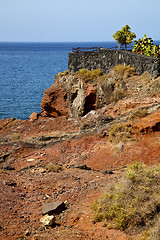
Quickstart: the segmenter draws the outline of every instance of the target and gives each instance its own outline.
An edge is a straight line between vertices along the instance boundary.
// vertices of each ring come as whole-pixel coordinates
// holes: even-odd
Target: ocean
[[[54,82],[54,78],[56,73],[62,72],[68,69],[68,53],[72,51],[72,48],[81,47],[98,47],[109,48],[117,46],[116,42],[72,42],[62,43],[0,43],[0,119],[14,117],[18,119],[28,119],[31,113],[36,112],[38,113],[42,111],[40,106],[45,89],[49,88]]]

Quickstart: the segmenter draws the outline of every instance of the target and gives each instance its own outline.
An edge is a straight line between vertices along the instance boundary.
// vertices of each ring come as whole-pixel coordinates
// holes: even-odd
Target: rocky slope
[[[55,83],[45,91],[41,104],[42,112],[38,114],[32,114],[29,120],[3,119],[0,122],[0,196],[1,200],[0,209],[1,216],[0,221],[0,238],[5,239],[122,239],[134,239],[141,233],[132,231],[127,233],[105,227],[102,223],[94,223],[91,206],[95,199],[105,191],[108,183],[118,181],[126,166],[134,161],[140,161],[150,165],[159,164],[160,160],[160,78],[153,79],[147,72],[140,76],[136,75],[133,69],[124,68],[115,69],[108,75],[102,76],[99,71],[92,73],[84,71],[72,74],[66,72],[58,74],[55,78]],[[67,208],[57,215],[54,226],[50,227],[44,227],[41,222],[43,205],[54,201],[64,201]]]

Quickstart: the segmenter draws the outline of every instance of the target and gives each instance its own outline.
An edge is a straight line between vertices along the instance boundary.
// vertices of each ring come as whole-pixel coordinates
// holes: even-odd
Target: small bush
[[[117,101],[124,98],[126,95],[124,89],[120,87],[121,88],[116,87],[113,92],[111,98],[110,97],[111,102],[116,101]]]
[[[21,136],[21,134],[16,132],[15,132],[10,135],[8,137],[10,141],[19,140]]]
[[[114,72],[114,77],[116,77],[118,79],[128,79],[126,78],[130,77],[134,75],[138,75],[137,74],[134,67],[130,68],[132,67],[125,65],[118,65],[113,68]]]
[[[152,229],[150,235],[149,236],[149,240],[159,240],[160,238],[160,217],[156,222],[156,223]]]
[[[63,167],[57,164],[50,164],[51,165],[47,165],[45,168],[47,172],[59,172],[63,170],[62,168]]]
[[[103,85],[104,84],[106,80],[109,80],[107,79],[112,77],[111,76],[110,74],[105,74],[101,76],[98,78],[98,81],[99,85]]]
[[[154,80],[150,83],[149,87],[149,91],[152,97],[153,96],[160,96],[160,78],[158,78]]]
[[[94,221],[98,221],[107,220],[109,224],[108,225],[110,228],[123,229],[121,230],[143,227],[149,228],[160,211],[160,166],[147,168],[144,164],[136,162],[127,168],[123,176],[119,182],[112,185],[104,195],[98,200],[94,203],[92,208],[95,213],[94,217]],[[155,232],[157,232],[153,234],[157,235],[160,233],[159,228],[156,228]],[[154,238],[157,240],[159,238]]]
[[[130,113],[129,118],[130,120],[134,120],[142,118],[146,116],[147,114],[147,110],[145,109],[137,109],[135,110],[134,110]]]
[[[102,75],[102,73],[100,69],[96,69],[91,71],[86,69],[80,69],[78,73],[77,73],[79,78],[80,78],[85,82],[92,82],[92,81],[97,79],[98,77]]]
[[[58,73],[57,75],[60,77],[62,77],[68,75],[68,71],[66,69],[66,71]]]
[[[122,123],[116,123],[118,124],[114,124],[110,127],[109,132],[109,141],[115,143],[119,143],[120,141],[125,142],[129,139],[131,138],[131,134],[132,134],[131,128]]]

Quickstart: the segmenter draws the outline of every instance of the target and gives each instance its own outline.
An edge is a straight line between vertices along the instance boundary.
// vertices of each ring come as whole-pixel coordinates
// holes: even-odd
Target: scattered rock
[[[65,203],[61,201],[56,201],[58,202],[53,202],[44,204],[43,207],[43,215],[47,214],[51,215],[55,214],[59,214],[64,210],[66,209]]]
[[[30,162],[34,161],[34,159],[29,159],[26,161]]]
[[[28,230],[26,230],[25,235],[28,236],[32,233]]]
[[[36,112],[33,112],[30,116],[30,120],[37,120],[39,116]]]
[[[75,165],[72,167],[81,169],[86,170],[91,170],[91,168],[86,166],[85,164],[81,164],[79,165]]]
[[[13,186],[11,187],[15,186],[13,187],[17,186],[17,184],[11,180],[9,181],[4,181],[4,185]]]
[[[102,173],[105,174],[114,174],[114,172],[110,170],[102,170]]]
[[[42,225],[39,229],[39,231],[44,231],[45,229]]]
[[[48,137],[42,136],[38,139],[41,141],[47,141],[52,139],[52,137]]]
[[[136,129],[137,128],[140,133],[144,133],[151,132],[160,131],[160,110],[159,110],[155,112],[154,112],[151,114],[141,119],[133,125]]]
[[[15,170],[15,168],[10,166],[6,166],[5,168],[4,166],[4,170]]]
[[[1,227],[0,225],[0,231],[4,230],[3,229],[2,225]]]
[[[0,159],[1,159],[6,160],[7,156],[8,158],[10,154],[5,154],[1,156],[0,155]],[[1,161],[2,161],[3,160],[1,160]]]
[[[45,226],[53,226],[55,223],[55,216],[51,215],[49,217],[48,213],[47,215],[43,216],[40,220],[41,223]]]

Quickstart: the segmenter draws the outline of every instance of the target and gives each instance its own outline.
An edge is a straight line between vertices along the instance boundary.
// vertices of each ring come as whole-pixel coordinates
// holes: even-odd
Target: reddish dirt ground
[[[0,164],[1,168],[0,173],[0,215],[0,238],[8,240],[17,239],[57,239],[61,240],[80,239],[102,239],[121,240],[134,239],[138,233],[127,233],[112,229],[106,228],[107,223],[93,223],[93,213],[91,207],[94,201],[102,195],[107,189],[107,184],[118,180],[121,176],[126,166],[134,161],[141,161],[149,165],[159,164],[160,160],[160,134],[159,130],[140,133],[133,140],[126,143],[114,145],[109,140],[108,134],[101,134],[108,128],[91,131],[80,131],[83,121],[67,119],[66,117],[61,117],[56,119],[50,118],[40,118],[34,121],[28,120],[23,121],[10,119],[11,120],[1,120],[0,130],[1,134],[0,157]],[[60,214],[56,216],[56,224],[54,227],[44,228],[40,222],[43,204],[59,200],[62,201],[67,201],[67,209]],[[62,171],[58,172],[46,172],[45,166],[52,163],[57,163],[62,165]],[[84,164],[92,170],[80,169],[74,166]],[[103,170],[112,170],[113,174],[104,174]]]

